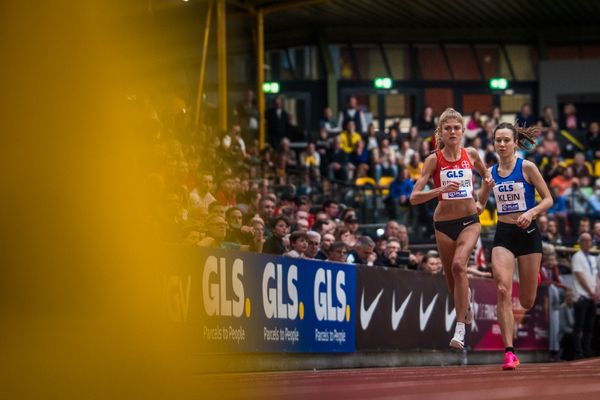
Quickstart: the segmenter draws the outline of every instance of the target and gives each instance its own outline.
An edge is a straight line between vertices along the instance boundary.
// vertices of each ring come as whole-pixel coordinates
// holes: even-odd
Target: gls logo
[[[335,278],[335,282],[333,282],[332,271],[328,269],[319,268],[315,274],[314,287],[314,303],[316,318],[320,321],[335,321],[342,322],[345,317],[348,322],[350,318],[350,309],[347,303],[346,294],[344,289],[346,284],[345,273],[342,269],[338,271]],[[335,299],[340,306],[334,306],[334,298],[332,297],[335,289]]]
[[[502,193],[503,192],[510,192],[514,190],[513,184],[507,184],[505,185],[499,185],[498,187],[498,191]]]
[[[242,259],[235,259],[232,267],[230,280],[232,289],[234,294],[233,298],[227,294],[227,284],[229,283],[227,274],[226,259],[222,257],[218,259],[214,256],[209,256],[205,262],[203,274],[202,285],[203,301],[206,314],[210,316],[228,316],[241,317],[244,312],[244,287],[241,278],[244,274],[244,264]],[[250,312],[250,304],[249,299],[246,299],[246,315],[249,316]]]
[[[462,178],[464,175],[464,171],[462,170],[451,170],[447,172],[447,177],[450,178]]]
[[[262,285],[263,306],[265,315],[268,319],[276,318],[281,319],[296,319],[299,309],[298,292],[296,284],[298,280],[298,267],[292,264],[287,270],[287,276],[284,275],[282,264],[276,265],[272,262],[267,263],[263,272]],[[284,276],[286,281],[287,295],[284,303]],[[301,309],[301,320],[303,317],[303,312]]]

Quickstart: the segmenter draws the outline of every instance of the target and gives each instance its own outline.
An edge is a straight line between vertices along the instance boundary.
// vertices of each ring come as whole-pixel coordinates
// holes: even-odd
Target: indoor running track
[[[231,374],[203,376],[204,384],[219,388],[218,399],[334,399],[338,400],[361,399],[390,399],[467,400],[522,399],[565,400],[600,399],[600,358],[571,362],[520,365],[515,371],[502,371],[500,365],[485,365],[411,368],[374,368],[334,370],[281,372]]]

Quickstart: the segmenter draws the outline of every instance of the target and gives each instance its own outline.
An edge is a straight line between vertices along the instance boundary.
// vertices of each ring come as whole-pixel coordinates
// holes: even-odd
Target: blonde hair
[[[454,119],[458,120],[461,124],[464,131],[464,121],[463,117],[459,112],[452,108],[447,108],[441,115],[439,119],[438,124],[434,132],[436,141],[436,149],[434,150],[439,150],[443,149],[444,145],[441,134],[441,127],[446,121],[450,119]]]

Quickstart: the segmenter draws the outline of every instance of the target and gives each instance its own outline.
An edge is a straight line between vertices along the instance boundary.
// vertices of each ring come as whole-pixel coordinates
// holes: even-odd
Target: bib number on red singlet
[[[440,171],[440,180],[442,188],[450,182],[454,181],[459,183],[459,190],[454,192],[442,193],[442,199],[447,200],[456,200],[472,198],[473,187],[472,184],[472,169],[449,169]]]

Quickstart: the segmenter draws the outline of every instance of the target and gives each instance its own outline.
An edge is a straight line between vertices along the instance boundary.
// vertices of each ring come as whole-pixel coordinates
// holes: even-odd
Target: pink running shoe
[[[503,366],[502,367],[503,370],[514,370],[521,363],[515,354],[509,351],[505,353],[504,362]]]

